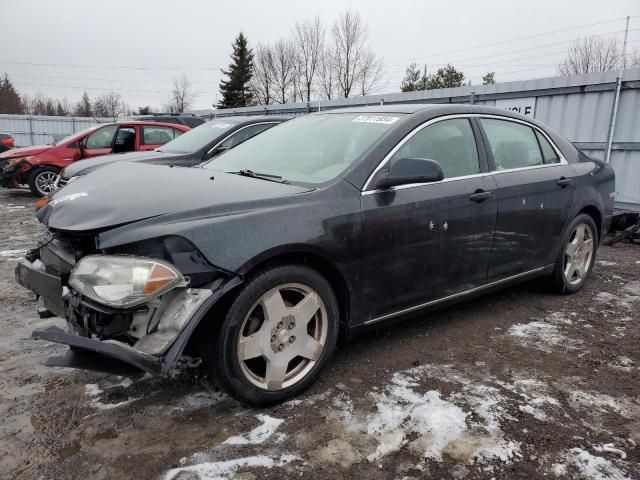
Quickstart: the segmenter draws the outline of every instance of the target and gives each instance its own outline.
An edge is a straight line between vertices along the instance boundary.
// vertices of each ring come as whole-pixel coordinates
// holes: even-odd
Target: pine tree
[[[219,86],[222,98],[219,104],[219,108],[238,107],[248,106],[253,104],[253,96],[250,89],[249,83],[253,74],[253,52],[248,46],[247,39],[241,31],[232,44],[233,52],[231,55],[232,62],[227,71],[222,70],[223,75],[228,76],[228,80],[222,80]]]
[[[483,83],[483,85],[491,84],[495,84],[495,72],[488,72],[487,74],[482,77]]]
[[[24,113],[24,108],[20,96],[12,83],[9,79],[7,74],[5,74],[4,78],[0,79],[0,113],[5,114],[20,114]]]
[[[75,109],[75,115],[82,117],[89,117],[93,116],[92,107],[90,99],[86,91],[85,91],[82,96],[80,101],[77,105]]]
[[[67,113],[62,105],[60,101],[57,102],[56,111],[56,116],[66,116],[67,114]]]
[[[56,109],[52,100],[50,99],[49,98],[46,102],[46,115],[49,116],[55,116],[56,114]]]
[[[447,63],[447,66],[437,70],[436,74],[429,75],[426,87],[428,89],[433,89],[457,87],[462,86],[465,77],[463,72],[458,70],[453,66]]]

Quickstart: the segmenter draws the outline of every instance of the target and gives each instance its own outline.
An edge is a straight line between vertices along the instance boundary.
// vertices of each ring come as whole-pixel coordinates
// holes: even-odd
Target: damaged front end
[[[210,265],[192,244],[180,237],[167,237],[103,251],[96,249],[96,236],[87,234],[75,236],[58,232],[40,248],[30,251],[16,266],[16,278],[19,283],[43,298],[45,314],[63,317],[67,320],[68,332],[55,327],[33,332],[33,338],[69,345],[72,349],[63,357],[51,357],[47,365],[114,371],[113,359],[150,373],[164,375],[169,372],[182,352],[195,328],[214,303],[228,290],[240,282],[237,276]]]

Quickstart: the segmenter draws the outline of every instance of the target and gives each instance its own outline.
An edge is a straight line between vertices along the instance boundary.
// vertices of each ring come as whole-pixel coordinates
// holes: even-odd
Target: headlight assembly
[[[172,265],[165,261],[141,257],[113,255],[93,255],[82,258],[77,264],[70,275],[69,285],[82,294],[99,303],[119,308],[126,308],[141,304],[180,285],[186,285],[186,281],[180,272]]]

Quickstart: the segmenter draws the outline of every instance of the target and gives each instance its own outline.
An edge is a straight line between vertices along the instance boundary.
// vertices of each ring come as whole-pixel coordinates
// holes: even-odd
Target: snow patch
[[[501,404],[504,400],[496,388],[472,382],[458,375],[457,380],[463,385],[462,391],[452,394],[445,400],[438,391],[432,390],[422,393],[413,388],[418,386],[417,379],[428,373],[430,366],[419,367],[395,374],[390,385],[381,393],[375,395],[377,412],[368,416],[361,428],[378,442],[377,449],[366,458],[370,461],[375,461],[406,446],[426,458],[438,461],[442,460],[444,454],[459,460],[484,462],[495,458],[507,463],[519,452],[519,443],[505,440],[500,425],[504,411]]]
[[[598,263],[599,265],[606,266],[615,266],[618,264],[615,262],[608,261],[600,260],[595,263]]]
[[[27,251],[23,249],[14,249],[12,250],[8,250],[0,251],[0,255],[1,257],[5,257],[11,259],[18,259],[22,257],[27,254],[26,253]]]
[[[595,456],[588,452],[580,448],[574,448],[566,452],[562,461],[557,463],[552,466],[552,472],[558,476],[564,475],[568,472],[568,467],[574,467],[580,474],[581,478],[596,480],[631,480],[628,476],[611,462],[603,457]]]
[[[575,409],[591,409],[595,408],[604,413],[608,413],[608,409],[612,410],[616,413],[625,417],[630,417],[634,411],[640,411],[640,406],[625,398],[615,398],[611,396],[599,393],[593,393],[581,391],[575,391],[570,393],[569,398],[569,404]]]
[[[238,472],[242,468],[269,468],[280,467],[300,459],[294,455],[285,454],[277,458],[263,455],[254,456],[217,462],[207,462],[191,466],[172,469],[167,472],[164,478],[166,480],[177,480],[181,478],[196,478],[200,480],[215,480],[227,478],[231,474]]]
[[[284,420],[271,417],[267,415],[260,414],[255,416],[262,424],[242,436],[237,436],[231,437],[224,441],[223,444],[236,445],[261,444],[275,433]]]

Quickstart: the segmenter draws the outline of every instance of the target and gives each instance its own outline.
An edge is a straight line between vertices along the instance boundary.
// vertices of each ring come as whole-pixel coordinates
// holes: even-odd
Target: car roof
[[[269,122],[280,123],[289,120],[294,117],[268,116],[229,116],[227,117],[220,117],[212,118],[207,121],[212,121],[217,120],[240,124],[257,123]]]
[[[526,120],[532,123],[538,123],[530,117],[526,117],[508,110],[489,106],[465,104],[428,104],[406,103],[404,104],[382,105],[347,108],[343,108],[318,112],[314,112],[314,114],[332,113],[336,114],[343,113],[395,114],[406,114],[410,115],[424,112],[433,117],[452,114],[487,114],[498,115]]]
[[[187,130],[191,128],[181,124],[166,122],[153,121],[149,121],[129,120],[131,121],[126,121],[108,122],[96,125],[97,127],[110,124],[119,125],[136,125],[145,126],[143,125],[152,126],[162,126]]]

